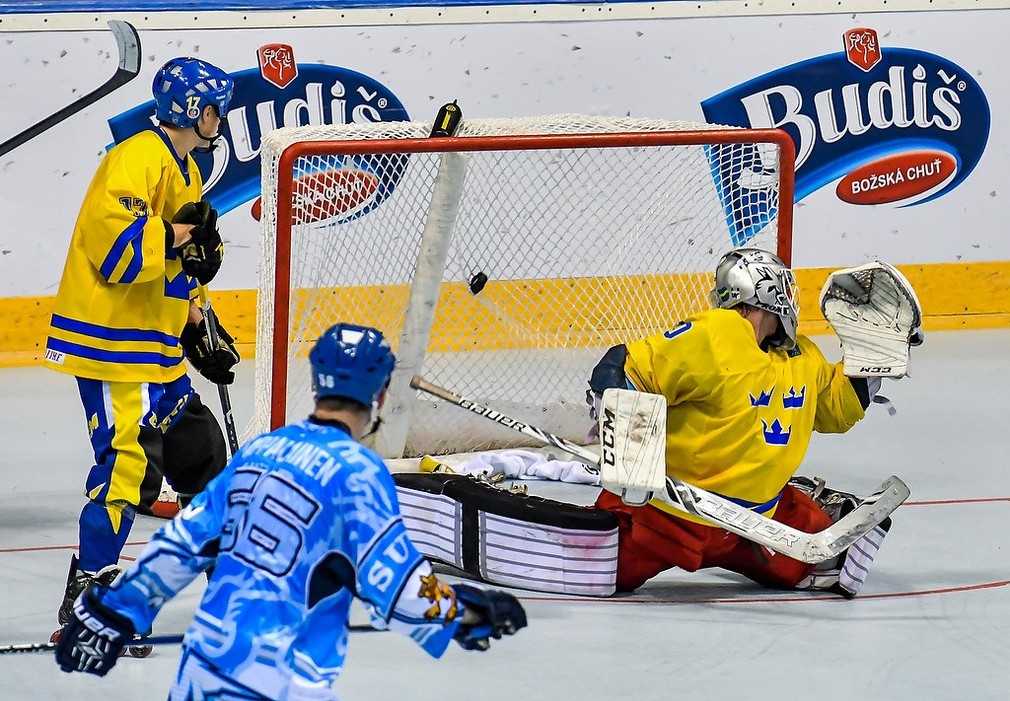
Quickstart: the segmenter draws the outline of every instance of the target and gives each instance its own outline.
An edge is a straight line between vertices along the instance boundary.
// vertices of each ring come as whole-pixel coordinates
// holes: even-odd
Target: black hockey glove
[[[63,672],[82,672],[103,676],[114,666],[125,646],[133,640],[136,632],[133,623],[126,617],[102,604],[101,598],[106,589],[99,585],[92,585],[82,593],[75,603],[72,616],[60,633],[55,649],[56,661]]]
[[[191,231],[191,241],[181,248],[181,259],[184,272],[205,285],[212,281],[220,268],[223,257],[223,243],[217,228],[217,213],[206,199],[196,203],[186,203],[179,210],[173,219],[173,223],[188,224],[195,225]]]
[[[499,639],[504,635],[510,635],[527,626],[527,619],[524,609],[515,597],[505,592],[491,589],[487,590],[465,584],[456,584],[452,586],[458,600],[464,604],[465,608],[480,616],[481,621],[474,624],[461,624],[453,637],[464,649],[483,651],[490,648],[490,638]]]
[[[206,318],[200,321],[199,325],[192,323],[186,324],[180,337],[180,341],[187,357],[193,366],[203,377],[217,384],[231,384],[236,376],[230,369],[241,360],[234,344],[234,340],[222,326],[213,310],[209,310],[216,323],[218,342],[216,346],[212,344],[207,328]]]

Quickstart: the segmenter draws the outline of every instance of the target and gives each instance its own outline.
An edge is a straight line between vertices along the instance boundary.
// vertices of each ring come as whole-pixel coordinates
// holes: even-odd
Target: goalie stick
[[[826,529],[815,533],[806,533],[756,513],[722,497],[668,476],[665,491],[657,497],[683,512],[699,517],[716,526],[799,561],[815,564],[834,558],[875,527],[907,499],[910,493],[904,482],[894,475],[886,480],[853,511]],[[411,381],[411,387],[430,394],[508,428],[514,429],[547,445],[555,446],[592,465],[599,466],[600,457],[589,449],[502,414],[415,375]]]
[[[141,55],[141,43],[136,29],[128,22],[111,19],[108,23],[115,37],[119,56],[119,66],[114,75],[97,88],[0,144],[0,157],[38,136],[69,117],[81,111],[129,82],[139,74]]]
[[[36,643],[0,645],[0,655],[7,654],[50,652],[54,650],[58,643],[52,642]],[[127,646],[131,647],[162,645],[172,645],[181,644],[184,636],[180,634],[139,637],[131,641]],[[349,632],[383,632],[387,629],[375,628],[366,624],[349,625]]]

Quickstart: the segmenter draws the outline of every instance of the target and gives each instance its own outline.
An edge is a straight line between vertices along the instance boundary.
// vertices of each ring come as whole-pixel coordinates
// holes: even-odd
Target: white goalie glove
[[[820,294],[821,310],[841,341],[845,374],[851,377],[904,377],[908,372],[909,349],[922,343],[923,335],[920,327],[922,315],[921,306],[911,285],[901,272],[889,264],[878,261],[865,265],[839,270],[830,274]]]

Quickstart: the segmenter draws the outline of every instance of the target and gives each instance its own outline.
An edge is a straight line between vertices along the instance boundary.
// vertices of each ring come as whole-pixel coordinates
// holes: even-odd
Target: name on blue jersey
[[[247,458],[258,457],[268,458],[290,466],[315,479],[325,486],[341,466],[325,449],[311,443],[292,440],[283,436],[265,435],[251,441],[243,451]]]

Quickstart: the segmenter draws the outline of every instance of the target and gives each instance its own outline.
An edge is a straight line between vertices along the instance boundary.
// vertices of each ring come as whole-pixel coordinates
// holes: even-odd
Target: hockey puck
[[[475,295],[479,294],[484,288],[489,278],[482,272],[477,272],[470,278],[469,287],[470,292]]]

